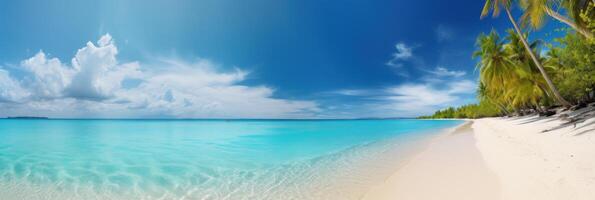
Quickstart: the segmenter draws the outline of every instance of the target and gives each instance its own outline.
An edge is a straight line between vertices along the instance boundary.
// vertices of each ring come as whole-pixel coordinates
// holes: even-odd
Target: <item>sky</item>
[[[442,108],[476,102],[475,93],[477,79],[476,60],[471,57],[477,35],[494,29],[502,32],[511,27],[505,16],[479,19],[483,1],[457,0],[405,1],[304,0],[298,1],[260,0],[246,1],[212,0],[191,1],[187,0],[147,1],[117,0],[95,1],[77,0],[23,1],[0,1],[0,116],[43,116],[59,118],[335,118],[412,117],[429,114]],[[547,26],[531,35],[542,38],[555,37],[556,22],[549,22]]]

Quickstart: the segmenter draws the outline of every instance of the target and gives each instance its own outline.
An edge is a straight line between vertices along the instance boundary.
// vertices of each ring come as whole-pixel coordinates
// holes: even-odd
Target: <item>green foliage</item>
[[[495,30],[488,34],[481,34],[477,41],[477,50],[472,56],[481,58],[477,66],[480,75],[477,97],[480,103],[466,105],[456,108],[451,107],[438,111],[430,116],[424,116],[419,118],[475,118],[501,116],[515,111],[528,110],[538,110],[552,105],[554,101],[544,79],[537,68],[530,59],[528,54],[524,49],[518,36],[509,29],[507,37],[501,38]],[[562,95],[573,103],[588,102],[593,101],[593,92],[595,88],[595,41],[587,39],[570,30],[564,37],[556,39],[556,44],[546,44],[549,49],[545,57],[540,58],[545,65],[547,73],[551,75],[554,84],[558,86]],[[539,51],[539,43],[535,42],[530,44],[534,52]]]
[[[594,3],[593,1],[588,3],[588,6],[581,11],[579,15],[580,17],[580,19],[584,25],[591,33],[595,33],[595,1]],[[592,37],[590,42],[593,42],[594,39]]]
[[[549,44],[550,50],[547,54],[547,59],[545,64],[552,69],[553,74],[552,79],[559,88],[561,93],[565,98],[574,103],[586,102],[592,100],[595,87],[595,38],[586,38],[576,33],[569,30],[564,37],[555,39],[555,44]],[[595,3],[589,1],[588,4],[582,5],[583,9],[574,12],[579,13],[581,24],[587,28],[591,33],[595,33]]]
[[[552,69],[552,78],[554,82],[559,88],[561,94],[568,100],[574,103],[584,102],[589,100],[589,93],[592,93],[595,88],[595,41],[584,38],[572,32],[570,32],[564,37],[556,39],[557,45],[549,45],[551,49],[547,54],[547,58],[545,64]]]
[[[479,98],[496,105],[507,105],[506,107],[515,109],[527,107],[533,107],[537,105],[541,102],[548,102],[548,88],[545,80],[525,49],[519,36],[512,30],[508,30],[506,38],[502,39],[497,32],[493,31],[487,35],[483,34],[479,36],[476,43],[478,49],[473,55],[480,58],[477,68],[479,68],[480,78]],[[540,43],[533,42],[529,44],[533,52],[537,52]]]
[[[591,1],[570,0],[566,1],[546,0],[520,0],[521,6],[524,10],[523,21],[537,27],[541,25],[546,12],[555,2],[559,8],[565,9],[567,14],[571,17],[580,29],[569,29],[564,37],[555,39],[553,44],[545,44],[548,50],[545,54],[539,54],[542,43],[538,41],[531,42],[527,39],[530,48],[525,48],[522,42],[522,38],[528,38],[526,34],[522,36],[511,30],[507,30],[507,36],[502,38],[496,31],[479,35],[476,43],[477,49],[472,56],[480,59],[477,65],[479,73],[479,79],[477,97],[480,103],[466,105],[456,108],[450,107],[436,112],[430,116],[424,116],[419,118],[476,118],[506,115],[519,111],[523,112],[532,110],[543,111],[545,107],[554,105],[554,94],[539,69],[530,57],[530,51],[537,56],[540,63],[544,63],[545,74],[549,75],[553,83],[558,89],[562,97],[575,104],[586,102],[591,102],[595,100],[595,38],[589,37],[589,33],[595,33],[595,2]],[[505,0],[486,0],[482,13],[482,17],[492,11],[494,15],[498,14],[501,8],[507,8],[515,1]],[[588,32],[582,32],[585,28]]]
[[[427,119],[450,118],[471,118],[473,119],[485,117],[491,117],[500,116],[501,112],[496,106],[491,104],[487,102],[481,102],[478,104],[470,104],[466,105],[456,108],[450,107],[446,109],[437,111],[431,116],[426,116],[418,117],[421,119]]]

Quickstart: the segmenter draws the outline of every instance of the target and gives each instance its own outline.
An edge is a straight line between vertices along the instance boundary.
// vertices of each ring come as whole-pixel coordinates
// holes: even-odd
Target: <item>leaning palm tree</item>
[[[482,17],[486,16],[491,10],[493,15],[494,16],[498,16],[502,7],[504,9],[516,32],[521,38],[521,41],[536,66],[546,81],[548,86],[554,95],[557,101],[565,107],[569,107],[570,105],[560,94],[550,78],[549,77],[535,54],[531,49],[527,41],[523,36],[523,34],[514,18],[511,13],[510,8],[513,0],[486,0],[486,1],[481,14]]]
[[[589,0],[521,0],[520,3],[525,12],[521,18],[522,23],[531,25],[534,28],[540,28],[545,22],[544,16],[547,15],[569,26],[585,37],[590,39],[593,38],[593,34],[585,25],[585,23],[580,16],[580,12],[588,6]],[[556,11],[553,7],[561,8],[560,7],[565,8],[569,16],[569,17],[563,15]]]
[[[499,35],[494,31],[487,35],[479,35],[477,43],[478,49],[474,54],[475,57],[480,57],[480,61],[477,66],[480,73],[480,86],[478,91],[479,99],[486,101],[497,106],[504,111],[509,107],[519,110],[529,107],[535,107],[544,96],[544,90],[542,90],[539,83],[543,79],[539,73],[535,71],[531,61],[515,32],[510,30],[506,40],[500,39]],[[530,45],[534,47],[538,44],[534,42]],[[504,42],[509,40],[509,43]]]

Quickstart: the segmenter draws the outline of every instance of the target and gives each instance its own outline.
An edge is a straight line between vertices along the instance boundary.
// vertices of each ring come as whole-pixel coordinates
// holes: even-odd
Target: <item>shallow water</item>
[[[394,164],[403,160],[411,149],[442,130],[460,124],[460,121],[402,120],[215,120],[24,120],[2,119],[0,123],[0,199],[235,199],[357,199],[374,183],[385,178],[394,168]]]

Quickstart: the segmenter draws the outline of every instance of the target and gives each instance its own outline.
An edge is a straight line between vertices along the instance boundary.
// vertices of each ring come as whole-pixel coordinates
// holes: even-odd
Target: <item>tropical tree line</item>
[[[493,16],[497,16],[501,10],[505,11],[512,25],[512,29],[507,30],[502,37],[495,29],[489,33],[479,35],[476,42],[477,49],[473,54],[473,58],[478,58],[477,68],[479,72],[479,80],[477,92],[478,103],[438,111],[433,115],[422,118],[473,118],[508,115],[519,115],[536,112],[544,114],[551,113],[550,108],[561,106],[567,108],[577,105],[583,105],[594,101],[595,81],[595,40],[593,36],[595,32],[595,0],[522,0],[518,1],[504,0],[486,0],[482,13],[482,17],[491,12]],[[567,25],[564,36],[549,43],[539,40],[529,40],[529,33],[536,30],[544,24],[546,18],[551,18],[559,21]],[[517,5],[524,11],[518,23],[511,14],[512,5]]]
[[[477,104],[470,104],[462,106],[456,108],[452,107],[449,107],[445,109],[437,111],[431,116],[423,116],[418,118],[424,119],[437,118],[471,118],[475,119],[476,118],[491,117],[500,116],[500,110],[494,106],[485,102],[481,102]]]

